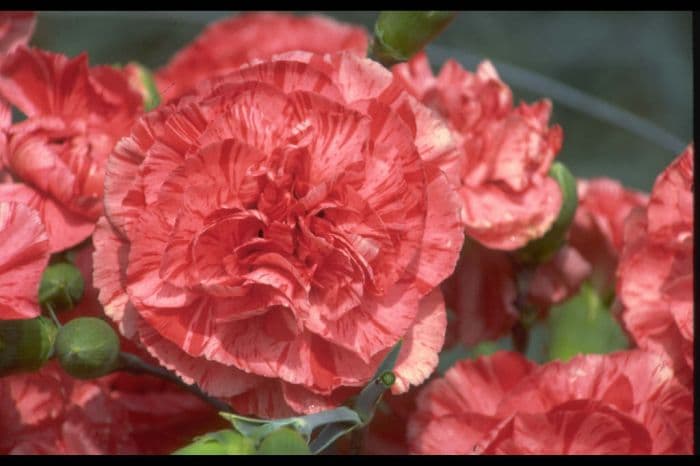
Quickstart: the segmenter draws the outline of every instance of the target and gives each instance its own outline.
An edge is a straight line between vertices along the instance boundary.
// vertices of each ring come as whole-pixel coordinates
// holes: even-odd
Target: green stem
[[[51,303],[46,301],[45,306],[46,306],[50,316],[56,326],[60,329],[62,326],[61,322],[58,319]]]
[[[155,366],[147,363],[137,356],[123,351],[119,355],[119,366],[117,370],[122,370],[137,374],[147,374],[158,377],[173,382],[183,388],[192,393],[215,408],[220,412],[233,412],[227,404],[220,400],[212,397],[203,392],[196,384],[189,385],[183,382],[179,377],[162,367]]]

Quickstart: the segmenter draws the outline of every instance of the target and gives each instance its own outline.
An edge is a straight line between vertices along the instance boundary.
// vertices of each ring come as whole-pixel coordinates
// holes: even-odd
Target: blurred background
[[[492,59],[504,81],[512,87],[516,101],[549,97],[554,103],[553,121],[564,127],[564,148],[558,157],[579,177],[607,176],[619,179],[628,186],[649,191],[657,174],[692,140],[693,69],[692,64],[692,14],[688,12],[492,12],[462,12],[442,35],[429,47],[428,52],[436,70],[447,57],[455,58],[472,71],[481,59]],[[198,35],[207,23],[237,12],[41,12],[32,45],[73,56],[87,50],[92,64],[124,63],[133,59],[153,68],[164,65],[174,53]],[[378,12],[333,12],[320,12],[339,20],[362,25],[370,32]]]

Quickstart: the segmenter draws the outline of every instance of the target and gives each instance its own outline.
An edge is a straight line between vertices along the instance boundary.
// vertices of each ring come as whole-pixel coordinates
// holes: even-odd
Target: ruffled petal
[[[443,345],[447,321],[444,302],[440,289],[436,289],[421,300],[420,307],[415,322],[402,341],[402,346],[394,370],[397,378],[391,390],[393,394],[400,394],[409,390],[410,386],[417,386],[423,383],[433,372],[438,365],[439,359],[438,355]]]
[[[0,256],[0,319],[23,319],[37,317],[40,313],[38,298],[38,289],[40,280],[49,258],[49,243],[46,231],[37,212],[25,205],[12,202],[0,202],[0,242],[5,245]]]

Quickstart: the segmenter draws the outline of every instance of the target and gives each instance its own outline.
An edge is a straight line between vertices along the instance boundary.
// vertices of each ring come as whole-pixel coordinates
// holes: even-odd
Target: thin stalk
[[[137,374],[147,374],[161,378],[172,382],[187,390],[214,407],[217,411],[232,412],[231,408],[227,404],[220,400],[212,397],[203,392],[196,384],[189,385],[183,382],[179,377],[162,367],[152,365],[147,363],[137,356],[133,354],[121,351],[119,355],[119,366],[118,370],[122,370]]]

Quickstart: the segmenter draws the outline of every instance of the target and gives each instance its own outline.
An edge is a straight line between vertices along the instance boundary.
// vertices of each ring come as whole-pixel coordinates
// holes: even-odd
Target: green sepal
[[[413,55],[421,50],[436,36],[445,29],[455,16],[455,12],[433,11],[382,11],[375,22],[374,31],[374,38],[371,46],[370,53],[373,57],[387,66],[409,60]]]
[[[552,164],[549,171],[549,176],[557,182],[562,194],[562,204],[556,219],[550,228],[542,237],[532,240],[523,247],[515,252],[516,259],[523,264],[537,264],[546,262],[552,258],[559,250],[564,245],[569,228],[574,218],[578,204],[577,183],[576,179],[563,163],[557,161]]]
[[[57,330],[56,325],[48,318],[41,316],[33,319],[13,320],[0,320],[0,376],[23,372],[30,372],[38,369],[52,356]]]
[[[128,64],[136,69],[136,76],[141,87],[144,98],[144,110],[147,112],[156,108],[160,103],[160,96],[153,73],[147,68],[139,63],[133,62]]]
[[[65,262],[48,265],[44,272],[39,286],[38,297],[40,305],[46,310],[50,307],[53,311],[60,311],[73,309],[79,302],[83,295],[84,289],[84,280],[80,271],[75,265]]]

